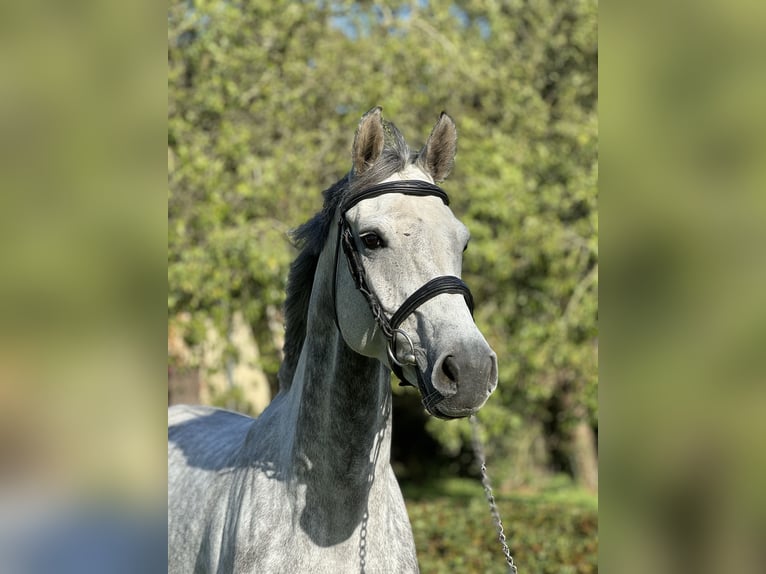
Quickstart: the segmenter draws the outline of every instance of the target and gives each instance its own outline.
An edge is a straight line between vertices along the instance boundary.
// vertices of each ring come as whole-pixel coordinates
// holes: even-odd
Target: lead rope
[[[481,464],[481,480],[489,506],[492,517],[495,523],[499,541],[509,569],[509,574],[517,574],[517,568],[512,557],[507,543],[501,518],[494,497],[489,477],[487,473],[485,457],[483,447],[479,435],[479,424],[474,414],[470,418],[472,430],[472,444],[475,456]]]

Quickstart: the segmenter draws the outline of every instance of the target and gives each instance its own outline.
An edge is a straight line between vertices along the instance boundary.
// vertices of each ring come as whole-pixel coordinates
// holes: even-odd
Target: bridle
[[[424,303],[442,293],[462,294],[473,316],[473,297],[467,285],[457,276],[438,276],[428,281],[409,296],[391,316],[387,316],[378,298],[367,282],[363,262],[346,215],[349,210],[361,201],[391,193],[396,193],[415,196],[435,196],[440,198],[446,206],[450,204],[447,194],[438,186],[421,180],[404,180],[378,184],[364,190],[343,202],[339,208],[338,231],[335,253],[333,283],[333,301],[336,325],[340,331],[337,310],[337,270],[340,247],[342,246],[356,289],[364,296],[376,321],[387,340],[387,352],[390,368],[405,386],[412,384],[404,377],[403,366],[413,366],[417,374],[417,382],[425,408],[433,415],[443,418],[449,418],[444,415],[434,411],[433,407],[446,398],[433,385],[430,379],[425,381],[415,357],[415,347],[411,338],[400,326],[405,319]],[[409,348],[401,361],[397,353],[397,335],[404,338]]]

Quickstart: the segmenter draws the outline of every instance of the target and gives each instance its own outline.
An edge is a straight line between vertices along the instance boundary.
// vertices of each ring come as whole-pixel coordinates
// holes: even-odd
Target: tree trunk
[[[571,452],[572,466],[575,478],[581,485],[594,492],[598,490],[598,462],[595,438],[595,434],[587,421],[581,420],[576,425],[572,434]]]
[[[567,378],[562,378],[556,391],[547,404],[549,417],[545,426],[546,438],[554,470],[563,471],[571,475],[576,482],[591,491],[596,492],[598,488],[598,459],[595,433],[588,420],[584,407],[577,404],[573,385]]]

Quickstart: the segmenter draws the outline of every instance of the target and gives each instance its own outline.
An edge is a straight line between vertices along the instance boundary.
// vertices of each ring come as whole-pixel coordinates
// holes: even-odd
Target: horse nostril
[[[443,361],[441,367],[443,372],[450,381],[457,383],[459,375],[459,367],[457,362],[452,355],[447,355]]]

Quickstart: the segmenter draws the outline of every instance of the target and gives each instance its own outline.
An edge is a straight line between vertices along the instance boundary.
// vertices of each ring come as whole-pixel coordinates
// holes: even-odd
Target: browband
[[[346,200],[343,204],[340,211],[340,215],[343,219],[347,211],[363,200],[369,199],[390,193],[398,193],[417,196],[436,196],[441,198],[444,204],[448,206],[450,204],[448,195],[438,186],[422,180],[402,180],[381,183],[362,191]]]

